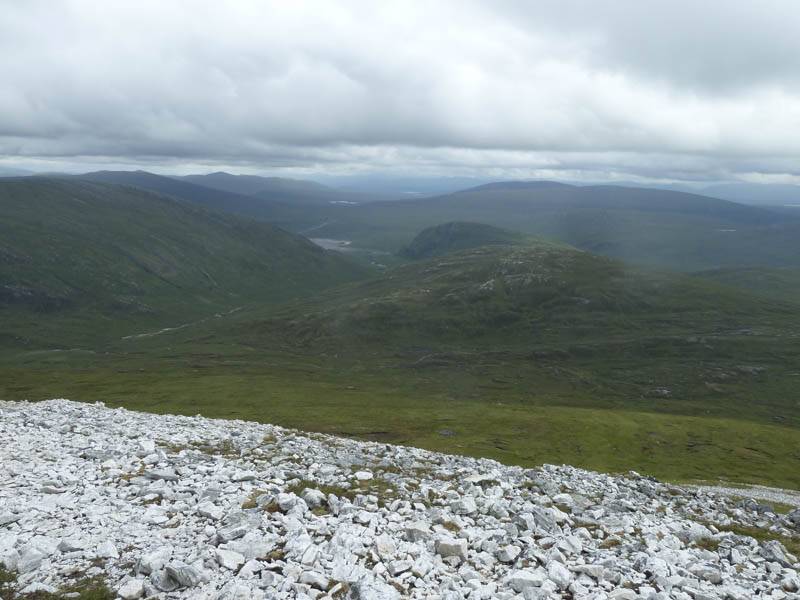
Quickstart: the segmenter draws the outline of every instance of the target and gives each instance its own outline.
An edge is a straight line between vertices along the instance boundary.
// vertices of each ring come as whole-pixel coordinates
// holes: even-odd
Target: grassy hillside
[[[46,397],[55,393],[149,410],[259,419],[300,428],[393,441],[531,465],[547,461],[607,470],[635,469],[667,478],[723,478],[800,487],[800,442],[796,384],[800,371],[800,305],[769,299],[696,278],[636,266],[566,248],[543,246],[489,246],[453,253],[397,268],[379,277],[343,286],[268,311],[251,309],[153,337],[133,339],[106,346],[104,358],[49,356],[32,358],[25,368],[8,363],[0,393],[8,397]]]
[[[479,223],[459,222],[452,222],[425,229],[416,236],[409,245],[401,249],[398,254],[413,261],[440,255],[448,252],[478,247],[486,245],[507,245],[540,244],[554,243],[537,237],[506,229],[499,228]]]
[[[566,247],[543,244],[517,247],[486,246],[449,254],[396,268],[377,278],[336,289],[286,307],[261,323],[270,339],[280,336],[297,347],[358,352],[367,347],[376,352],[392,352],[405,345],[428,345],[530,347],[553,344],[562,348],[581,343],[612,344],[614,338],[628,339],[652,336],[714,334],[751,328],[780,327],[800,314],[796,304],[778,302],[692,277],[641,267]],[[240,333],[259,337],[259,329],[250,321]]]
[[[28,347],[71,347],[99,337],[137,332],[143,327],[175,325],[252,303],[276,303],[367,275],[367,271],[339,255],[323,251],[304,238],[261,223],[205,209],[199,205],[127,187],[77,181],[24,178],[0,180],[0,309],[4,314],[1,345]]]

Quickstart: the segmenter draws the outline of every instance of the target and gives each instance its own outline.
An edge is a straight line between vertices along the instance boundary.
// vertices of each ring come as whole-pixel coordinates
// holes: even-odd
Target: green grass
[[[189,365],[174,361],[150,361],[128,357],[125,365],[79,369],[54,367],[0,371],[0,398],[35,399],[63,397],[158,413],[201,414],[211,417],[248,419],[343,436],[407,444],[439,451],[494,458],[506,463],[532,466],[544,463],[569,464],[606,472],[635,470],[665,479],[719,479],[800,489],[800,438],[796,428],[769,424],[769,419],[747,414],[738,419],[702,414],[674,414],[676,409],[603,398],[592,391],[566,385],[561,379],[532,374],[513,390],[501,384],[487,385],[485,375],[443,371],[421,374],[403,368],[377,374],[360,368],[342,369],[338,362],[307,364],[279,355],[267,359],[261,354],[249,364],[213,365],[208,356]],[[439,434],[445,428],[456,432],[452,437]],[[690,403],[682,412],[694,411]]]

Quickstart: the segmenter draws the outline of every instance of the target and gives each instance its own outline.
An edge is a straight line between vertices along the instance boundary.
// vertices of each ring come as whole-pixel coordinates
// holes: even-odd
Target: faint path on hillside
[[[156,336],[165,333],[182,329],[194,325],[200,324],[214,318],[223,318],[241,310],[244,306],[241,306],[222,313],[217,313],[213,316],[204,318],[193,322],[182,324],[177,326],[164,328],[158,331],[127,335],[121,338],[123,340],[128,340]]]

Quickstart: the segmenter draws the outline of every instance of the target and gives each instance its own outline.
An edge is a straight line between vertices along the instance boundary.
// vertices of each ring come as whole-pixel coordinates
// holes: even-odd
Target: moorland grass
[[[604,472],[635,470],[667,480],[720,479],[800,489],[800,437],[796,428],[745,419],[653,412],[617,401],[593,408],[593,395],[580,390],[565,390],[545,378],[528,393],[505,389],[473,389],[470,376],[454,386],[453,377],[429,375],[425,382],[406,372],[385,375],[307,367],[302,369],[266,362],[260,370],[229,366],[196,368],[134,363],[122,368],[0,370],[0,398],[37,400],[61,397],[151,412],[253,420],[348,437],[387,441],[460,454],[491,457],[507,464],[532,466],[544,463],[568,464]],[[441,435],[442,430],[454,431],[455,435]]]

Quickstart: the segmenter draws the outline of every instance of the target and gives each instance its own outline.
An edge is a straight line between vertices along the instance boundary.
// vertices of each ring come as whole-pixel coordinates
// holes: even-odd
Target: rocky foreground
[[[250,422],[145,414],[60,400],[37,403],[0,402],[0,560],[16,577],[19,592],[54,591],[77,576],[99,576],[124,600],[147,597],[204,599],[325,598],[376,600],[404,598],[607,599],[745,600],[752,598],[800,598],[800,565],[781,542],[792,545],[800,511],[779,516],[752,501],[736,504],[718,495],[684,491],[632,473],[615,477],[563,466],[528,469],[414,449],[307,434]]]

